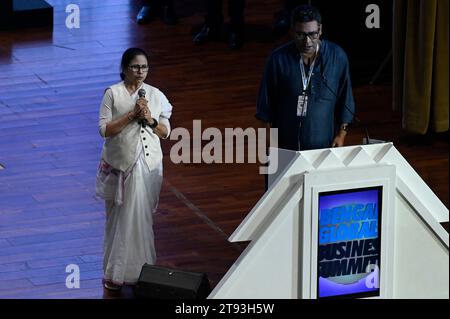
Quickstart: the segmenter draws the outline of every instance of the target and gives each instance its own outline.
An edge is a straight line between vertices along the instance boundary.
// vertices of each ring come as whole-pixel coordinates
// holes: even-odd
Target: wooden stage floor
[[[191,132],[193,119],[202,120],[202,127],[217,127],[223,132],[226,127],[259,127],[254,115],[256,98],[265,60],[274,48],[287,41],[287,37],[273,41],[269,35],[274,13],[281,7],[280,0],[248,1],[246,12],[248,27],[248,41],[240,51],[230,51],[223,41],[197,47],[192,44],[192,35],[202,22],[204,10],[200,1],[189,0],[177,5],[182,15],[177,26],[165,26],[160,19],[144,26],[138,26],[134,20],[140,2],[122,0],[100,1],[80,0],[81,26],[78,30],[65,27],[67,1],[52,0],[55,10],[53,31],[41,28],[35,30],[0,31],[0,164],[5,168],[0,170],[0,298],[131,298],[131,291],[115,296],[104,293],[101,283],[104,218],[103,202],[94,197],[94,182],[102,144],[97,127],[98,110],[104,88],[119,81],[119,59],[125,49],[132,46],[142,47],[151,53],[151,67],[147,82],[161,89],[174,105],[172,127],[186,127]],[[160,265],[207,273],[213,288],[243,250],[247,243],[233,244],[226,240],[263,194],[264,178],[258,174],[259,164],[173,164],[169,158],[170,148],[176,141],[165,141],[163,145],[164,155],[164,182],[158,211],[154,216],[158,261]],[[354,86],[358,116],[367,126],[373,138],[392,141],[448,208],[448,134],[415,138],[402,132],[400,114],[391,110],[392,91],[389,82],[371,86],[367,85]],[[69,263],[79,265],[81,273],[81,289],[66,289],[66,267]],[[362,139],[361,129],[354,127],[347,141],[351,145],[359,144]]]

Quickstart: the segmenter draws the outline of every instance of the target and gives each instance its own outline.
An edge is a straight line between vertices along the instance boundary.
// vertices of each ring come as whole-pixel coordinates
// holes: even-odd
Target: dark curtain
[[[405,130],[415,133],[424,134],[428,131],[435,132],[441,132],[448,131],[449,125],[449,57],[448,31],[449,27],[449,0],[394,0],[393,58],[394,66],[393,70],[394,94],[393,98],[394,109],[402,111],[402,125]]]

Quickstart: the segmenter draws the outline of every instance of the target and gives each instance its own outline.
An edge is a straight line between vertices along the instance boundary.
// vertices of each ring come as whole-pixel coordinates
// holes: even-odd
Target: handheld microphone
[[[145,119],[143,119],[138,122],[138,123],[142,125],[143,129],[144,128],[148,125],[149,125],[147,120]],[[140,89],[138,92],[138,94],[139,98],[144,97],[145,97],[146,91],[144,89]]]
[[[366,144],[369,144],[370,139],[367,127],[363,124],[353,111],[344,103],[343,102],[344,107],[351,113],[354,118],[361,126],[364,131],[364,133],[366,140]],[[324,83],[326,87],[336,98],[337,101],[339,98],[336,92],[328,85],[326,77],[324,76],[322,72],[321,73],[321,77],[322,83]]]

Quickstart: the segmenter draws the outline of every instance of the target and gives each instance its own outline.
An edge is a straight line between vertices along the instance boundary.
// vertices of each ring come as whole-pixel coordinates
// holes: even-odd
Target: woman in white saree
[[[96,194],[105,200],[106,218],[104,242],[103,282],[106,289],[118,290],[125,284],[136,285],[143,263],[155,264],[156,254],[154,242],[152,213],[156,212],[162,181],[162,151],[160,145],[160,138],[165,139],[170,135],[170,125],[169,121],[172,111],[172,106],[162,92],[144,82],[148,74],[148,56],[142,49],[130,48],[123,53],[121,64],[121,81],[105,90],[99,113],[99,128],[101,136],[105,138],[99,167],[96,180]]]

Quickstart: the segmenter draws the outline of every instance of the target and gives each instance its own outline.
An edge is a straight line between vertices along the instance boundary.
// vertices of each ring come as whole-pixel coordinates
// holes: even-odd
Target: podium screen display
[[[319,193],[319,215],[317,270],[317,298],[357,298],[379,296],[380,261],[382,185],[378,187],[362,188]]]

